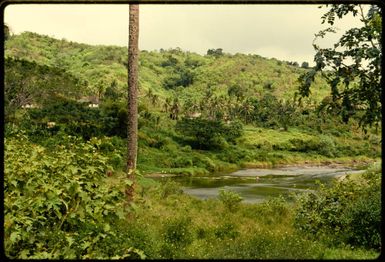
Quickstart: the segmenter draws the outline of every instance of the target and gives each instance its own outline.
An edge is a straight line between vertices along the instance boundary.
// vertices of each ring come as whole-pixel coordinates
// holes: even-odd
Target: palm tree
[[[134,183],[135,179],[135,173],[137,157],[137,133],[138,123],[137,104],[138,82],[138,58],[139,52],[138,48],[139,26],[139,4],[129,4],[129,34],[128,57],[128,119],[127,142],[127,163],[126,170],[128,178]],[[132,200],[133,190],[133,184],[127,189],[126,193],[129,200]]]
[[[244,101],[240,109],[240,113],[241,113],[244,119],[246,124],[250,123],[250,119],[254,111],[254,107],[253,105],[248,102],[250,101]]]
[[[165,100],[164,105],[163,103],[164,111],[165,112],[167,113],[168,112],[170,107],[171,107],[171,98],[167,97]]]
[[[172,106],[170,110],[170,118],[174,120],[178,120],[178,117],[180,109],[179,101],[177,97],[174,97],[173,105]]]

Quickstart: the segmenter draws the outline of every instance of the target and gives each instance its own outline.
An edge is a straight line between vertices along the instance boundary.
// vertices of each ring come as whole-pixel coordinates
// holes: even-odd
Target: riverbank
[[[213,198],[218,198],[222,189],[229,190],[238,194],[242,198],[242,202],[249,203],[261,203],[273,197],[283,197],[287,200],[292,201],[293,193],[311,192],[315,190],[319,187],[317,181],[326,185],[331,185],[333,179],[342,180],[347,176],[360,175],[367,170],[359,170],[344,166],[316,165],[298,165],[296,166],[290,166],[270,168],[258,168],[242,169],[231,173],[189,177],[166,174],[156,174],[150,177],[156,180],[166,182],[171,180],[180,184],[186,194],[202,199]]]
[[[219,173],[227,173],[244,168],[269,168],[292,165],[345,165],[363,169],[369,163],[381,158],[381,138],[380,133],[371,133],[366,135],[359,129],[352,127],[350,131],[339,133],[326,130],[321,134],[316,130],[308,130],[303,128],[291,127],[286,131],[282,131],[274,129],[245,125],[242,136],[231,143],[226,143],[220,148],[203,149],[190,144],[188,139],[177,133],[164,129],[159,130],[145,129],[140,130],[139,135],[138,169],[144,174],[158,173],[163,174],[173,174],[185,176],[192,176],[207,175]],[[127,150],[123,146],[121,150]]]
[[[293,162],[281,161],[283,162],[273,162],[242,163],[240,168],[271,168],[303,166],[318,166],[341,167],[348,167],[356,169],[365,169],[365,167],[373,163],[380,161],[380,158],[374,159],[369,158],[365,156],[360,156],[356,157],[352,157],[334,158],[335,159],[328,158],[300,160]]]
[[[373,159],[363,156],[359,156],[357,157],[347,157],[330,159],[316,159],[302,160],[290,163],[286,162],[281,163],[263,162],[244,162],[236,166],[232,164],[231,168],[225,169],[218,172],[208,172],[200,168],[194,169],[194,167],[171,169],[164,170],[159,172],[153,172],[145,173],[145,177],[151,178],[170,177],[193,176],[212,175],[229,173],[234,172],[238,170],[245,169],[257,168],[264,169],[274,168],[295,167],[303,167],[320,166],[334,168],[341,168],[345,167],[353,169],[366,169],[367,167],[376,163],[381,163],[381,158],[377,158]]]
[[[139,207],[130,228],[140,228],[144,234],[138,234],[136,230],[130,230],[131,236],[148,244],[141,246],[146,254],[150,254],[150,258],[159,257],[166,258],[192,259],[196,258],[203,259],[308,259],[376,259],[380,253],[374,248],[350,244],[341,240],[344,235],[350,233],[359,238],[359,232],[349,231],[351,224],[347,224],[343,224],[339,234],[333,235],[334,227],[327,227],[336,220],[329,221],[329,217],[341,217],[342,223],[348,223],[350,219],[342,219],[360,208],[369,207],[375,211],[364,209],[363,211],[375,214],[378,202],[371,203],[372,195],[365,195],[368,190],[364,190],[370,183],[351,188],[347,185],[341,189],[337,186],[333,188],[325,187],[324,198],[319,199],[317,203],[322,205],[322,213],[316,204],[306,205],[307,202],[288,202],[281,198],[276,198],[260,203],[231,202],[236,198],[231,198],[231,194],[223,195],[218,199],[207,199],[202,201],[187,194],[181,194],[181,188],[176,182],[179,178],[175,179],[165,179],[165,183],[161,183],[149,187],[139,199]],[[301,219],[300,227],[311,228],[318,226],[311,220],[307,220],[307,214],[314,216],[325,225],[317,230],[322,230],[330,228],[331,232],[322,231],[324,235],[313,236],[300,228],[296,220]],[[366,201],[364,206],[354,205],[356,200]],[[191,182],[200,177],[180,177]],[[371,225],[378,222],[376,216],[371,217]],[[356,225],[366,221],[358,220],[352,224]],[[337,202],[329,201],[332,197],[337,197]],[[303,208],[308,208],[304,214],[300,212]],[[223,182],[232,180],[230,178],[224,178]],[[204,181],[209,182],[211,177],[207,177]],[[316,201],[310,198],[305,201]],[[338,213],[333,213],[337,207]],[[262,192],[263,187],[257,189]],[[327,216],[329,211],[332,216]]]

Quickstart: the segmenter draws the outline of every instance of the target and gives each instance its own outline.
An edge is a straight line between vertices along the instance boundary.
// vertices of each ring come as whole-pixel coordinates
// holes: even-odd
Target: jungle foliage
[[[262,204],[247,204],[240,202],[240,196],[230,191],[221,191],[219,199],[199,200],[184,194],[177,182],[168,180],[164,183],[159,183],[139,175],[133,204],[129,205],[125,202],[124,187],[131,184],[124,173],[114,166],[111,155],[114,151],[114,141],[110,138],[92,139],[86,142],[76,137],[64,135],[56,139],[60,144],[48,143],[44,146],[31,143],[21,129],[8,132],[6,141],[5,170],[6,174],[4,182],[5,195],[4,206],[6,211],[4,220],[5,248],[7,257],[23,259],[175,259],[200,258],[291,259],[358,259],[377,258],[380,239],[380,205],[381,170],[377,167],[369,171],[360,182],[345,181],[330,188],[322,187],[318,195],[298,196],[298,201],[289,204],[282,198],[273,198]]]
[[[364,128],[373,125],[380,126],[381,120],[382,88],[383,84],[381,76],[381,72],[382,50],[381,46],[382,30],[382,9],[377,5],[371,5],[368,11],[364,11],[362,5],[350,4],[333,4],[329,9],[322,17],[322,23],[327,23],[331,26],[317,33],[313,43],[313,46],[316,51],[314,59],[316,66],[311,70],[300,77],[301,85],[300,90],[301,96],[309,96],[310,92],[310,87],[314,80],[315,75],[320,72],[327,81],[331,91],[331,98],[326,109],[333,111],[340,116],[345,123],[353,116],[358,115],[359,121]],[[332,26],[339,20],[350,14],[354,16],[359,16],[362,23],[361,27],[352,28],[345,32],[339,40],[333,47],[323,48],[316,44],[316,39],[325,37],[330,33],[335,33],[336,29]]]
[[[360,124],[379,121],[377,50],[359,44],[362,39],[353,29],[338,44],[343,47],[354,42],[350,51],[319,50],[316,68],[309,68],[308,64],[267,59],[257,55],[229,54],[220,48],[209,49],[205,56],[175,48],[167,50],[141,51],[139,65],[138,138],[138,177],[133,201],[128,204],[123,191],[133,182],[126,178],[124,170],[127,147],[127,48],[112,46],[90,46],[28,32],[18,35],[8,34],[5,43],[5,71],[4,240],[6,256],[15,259],[159,259],[226,258],[265,259],[359,259],[376,258],[380,249],[381,168],[371,169],[358,181],[345,180],[330,187],[321,186],[317,193],[299,196],[294,203],[285,202],[282,198],[272,199],[262,204],[245,204],[236,192],[222,190],[218,199],[200,200],[187,196],[176,182],[169,180],[159,183],[144,176],[149,173],[167,173],[189,176],[231,171],[244,167],[269,167],[288,164],[358,163],[364,166],[381,157],[381,125],[361,129]],[[364,49],[356,61],[369,60],[366,70],[342,75],[346,70],[335,65],[336,71],[325,71],[328,61],[330,66],[359,50]],[[366,26],[360,29],[366,38],[370,32],[377,38],[381,19],[372,8]],[[355,10],[353,6],[336,6],[323,18],[332,23],[336,17]],[[296,94],[300,85],[298,77],[309,85],[300,89],[301,100]],[[373,96],[375,103],[366,107],[368,100],[363,94]],[[329,96],[331,82],[337,88],[334,96]],[[316,75],[314,70],[322,70],[324,74]],[[313,85],[311,97],[309,92],[310,81]]]

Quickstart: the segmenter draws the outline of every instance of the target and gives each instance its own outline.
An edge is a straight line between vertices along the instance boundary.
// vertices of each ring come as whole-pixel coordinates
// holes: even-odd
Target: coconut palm
[[[139,26],[139,4],[129,4],[129,34],[128,57],[128,119],[127,142],[127,162],[126,169],[128,177],[133,183],[135,180],[135,173],[137,157],[137,139],[138,117],[137,101],[138,85],[138,58],[139,52],[138,48]],[[126,192],[128,199],[131,200],[133,193],[133,185],[131,185]]]

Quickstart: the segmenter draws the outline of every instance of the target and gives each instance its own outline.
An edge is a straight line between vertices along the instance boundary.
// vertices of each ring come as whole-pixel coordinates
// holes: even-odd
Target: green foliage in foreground
[[[175,182],[169,181],[163,184],[139,177],[134,203],[128,211],[124,204],[124,187],[130,183],[122,173],[126,148],[124,139],[127,127],[125,105],[119,101],[126,89],[125,48],[113,47],[93,47],[27,33],[7,39],[6,54],[17,59],[8,59],[7,84],[7,103],[20,100],[14,110],[6,110],[7,115],[14,114],[7,121],[5,146],[5,249],[9,258],[75,258],[79,259],[148,258],[237,258],[271,259],[372,258],[378,255],[379,191],[380,179],[320,189],[320,193],[301,198],[293,205],[279,198],[257,205],[244,204],[234,192],[221,191],[220,200],[198,200],[183,194],[181,189]],[[244,166],[271,166],[290,163],[332,161],[373,158],[381,156],[381,139],[377,130],[370,130],[365,136],[356,129],[356,122],[353,118],[345,125],[331,113],[320,110],[323,105],[315,103],[324,97],[323,81],[319,81],[319,93],[314,99],[301,105],[291,102],[297,76],[305,69],[285,65],[274,59],[265,59],[256,55],[228,54],[201,56],[176,49],[157,52],[141,51],[140,94],[139,113],[138,169],[146,173],[176,173],[186,175],[206,174],[234,169]],[[45,83],[47,88],[48,97],[39,109],[23,109],[21,99],[25,93],[37,99],[29,101],[40,102],[39,87]],[[91,108],[76,101],[79,87],[101,99],[99,108]],[[48,83],[36,79],[36,75],[47,75]],[[335,225],[339,226],[340,235],[329,233]],[[201,119],[188,119],[196,113],[201,113]],[[47,126],[48,121],[56,121],[56,127]],[[25,86],[18,85],[24,78],[29,83]],[[62,87],[66,93],[61,93],[56,87]],[[21,75],[25,68],[28,78]],[[69,94],[68,101],[60,97]],[[26,132],[15,132],[19,127]]]
[[[301,231],[317,238],[325,238],[331,242],[342,242],[350,245],[379,249],[381,248],[381,178],[380,173],[371,171],[365,174],[360,181],[350,180],[349,177],[340,182],[338,182],[331,188],[321,185],[320,190],[315,194],[305,195],[298,199],[299,204],[295,220],[295,225]]]
[[[127,181],[123,173],[116,172],[110,177],[106,177],[106,170],[114,170],[107,155],[107,141],[95,139],[85,142],[72,137],[62,138],[60,145],[45,147],[30,143],[22,133],[7,133],[5,153],[5,214],[4,235],[6,255],[11,258],[102,259],[125,258],[223,258],[274,259],[278,258],[295,259],[335,259],[341,258],[360,259],[375,258],[378,254],[378,228],[380,203],[377,199],[380,188],[380,170],[369,174],[359,183],[347,183],[319,191],[318,206],[307,205],[314,197],[294,203],[295,208],[280,197],[261,204],[247,204],[239,202],[240,197],[234,193],[223,191],[220,200],[198,200],[182,193],[178,184],[170,180],[161,185],[150,179],[139,177],[134,203],[129,208],[125,207],[124,190]],[[355,233],[341,239],[312,237],[312,227],[325,234],[338,220]],[[317,215],[318,224],[304,216],[304,210],[313,217]],[[362,226],[371,231],[370,238]],[[302,219],[300,223],[303,228],[298,227],[298,218]],[[334,212],[345,208],[347,212]],[[320,205],[324,211],[319,212]]]
[[[96,139],[84,143],[74,137],[67,137],[63,144],[50,149],[29,143],[25,136],[20,133],[6,139],[5,158],[4,202],[5,214],[4,230],[6,255],[11,258],[56,259],[70,258],[111,257],[102,250],[96,247],[99,241],[115,235],[113,225],[118,221],[124,219],[125,213],[123,186],[128,183],[122,182],[118,185],[111,185],[106,182],[106,171],[113,169],[108,164],[108,158],[102,155],[98,149],[100,142]],[[115,250],[114,255],[120,257],[128,256],[127,250]]]

